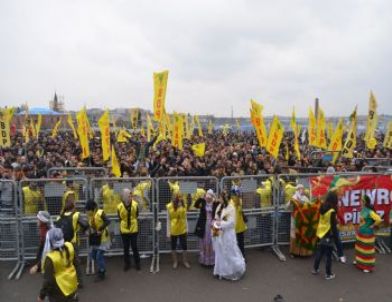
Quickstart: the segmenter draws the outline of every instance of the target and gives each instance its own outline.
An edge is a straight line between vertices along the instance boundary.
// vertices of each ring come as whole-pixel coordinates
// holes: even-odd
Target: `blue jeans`
[[[91,257],[97,264],[99,273],[100,272],[105,272],[105,264],[104,255],[105,251],[97,248],[95,247],[94,246],[91,252]]]

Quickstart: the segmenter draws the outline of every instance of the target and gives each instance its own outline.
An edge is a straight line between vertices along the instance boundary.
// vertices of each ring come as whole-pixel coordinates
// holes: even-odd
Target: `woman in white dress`
[[[245,272],[246,268],[245,261],[241,252],[237,245],[235,229],[235,210],[233,205],[229,204],[228,199],[225,193],[222,193],[220,200],[220,204],[217,208],[213,225],[213,245],[215,252],[215,257],[214,276],[230,280],[239,280]]]

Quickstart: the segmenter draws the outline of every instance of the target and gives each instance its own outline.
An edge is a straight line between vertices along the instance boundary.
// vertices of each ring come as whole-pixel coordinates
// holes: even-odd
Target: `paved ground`
[[[123,273],[121,258],[112,258],[108,260],[108,279],[103,283],[93,283],[92,277],[86,277],[86,286],[80,293],[80,301],[108,302],[135,301],[147,302],[170,301],[216,301],[220,302],[263,301],[272,301],[275,294],[281,294],[287,302],[322,301],[355,301],[388,302],[392,301],[392,255],[377,255],[377,270],[371,274],[365,274],[357,270],[350,264],[344,265],[333,262],[333,270],[337,275],[336,279],[328,281],[324,280],[323,275],[315,276],[310,274],[313,258],[298,259],[289,259],[285,262],[281,262],[268,250],[249,250],[248,255],[248,262],[246,276],[239,282],[221,281],[213,278],[211,270],[198,266],[196,255],[191,256],[193,265],[191,271],[181,267],[176,271],[172,271],[168,255],[161,257],[161,272],[153,275],[148,272],[150,259],[144,260],[142,271],[138,272],[132,269],[128,272]],[[19,281],[7,281],[6,278],[11,266],[2,262],[0,266],[0,301],[35,301],[42,280],[39,275],[31,276],[25,273]],[[348,259],[352,259],[353,250],[347,250]]]

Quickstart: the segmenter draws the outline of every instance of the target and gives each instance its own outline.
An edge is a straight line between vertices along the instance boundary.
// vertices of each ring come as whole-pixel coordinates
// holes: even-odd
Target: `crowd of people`
[[[117,142],[116,133],[112,133],[112,142],[120,162],[122,177],[205,176],[214,176],[220,179],[225,176],[258,175],[325,171],[329,172],[360,171],[368,164],[366,158],[391,158],[391,151],[383,148],[381,144],[370,152],[359,138],[355,153],[356,160],[341,158],[334,164],[321,158],[313,158],[311,154],[314,149],[308,146],[306,136],[300,144],[301,156],[299,160],[294,150],[292,133],[285,133],[277,160],[257,145],[257,139],[253,133],[234,131],[224,134],[220,130],[202,137],[195,136],[190,140],[184,140],[183,150],[174,149],[169,140],[159,141],[155,135],[149,142],[142,134],[135,133],[125,142]],[[74,301],[78,290],[84,286],[79,256],[79,233],[88,232],[90,251],[88,267],[97,265],[96,281],[104,281],[106,275],[105,252],[110,249],[111,241],[108,227],[111,222],[107,215],[117,215],[123,250],[125,272],[131,268],[130,248],[132,250],[134,269],[141,270],[141,263],[138,248],[139,212],[143,206],[140,196],[135,196],[135,190],[124,188],[120,194],[113,194],[113,188],[109,182],[101,187],[103,202],[103,209],[93,200],[88,200],[85,206],[86,215],[81,214],[76,206],[78,190],[73,187],[73,181],[66,182],[67,189],[62,198],[56,221],[51,221],[52,210],[48,212],[48,204],[35,204],[34,200],[43,201],[32,180],[22,191],[24,202],[24,214],[37,215],[39,223],[39,246],[36,261],[30,269],[30,273],[43,272],[43,285],[38,298],[41,302],[46,296],[52,301]],[[204,190],[192,200],[169,183],[170,197],[165,206],[167,215],[166,234],[170,244],[173,269],[177,269],[179,264],[177,248],[181,248],[182,264],[186,269],[192,268],[187,253],[187,235],[193,232],[199,239],[199,264],[213,268],[212,274],[219,279],[238,280],[245,274],[246,266],[244,235],[247,230],[247,219],[243,212],[243,201],[239,186],[233,183],[228,190],[217,195],[212,189]],[[46,177],[49,169],[55,167],[108,167],[110,172],[110,164],[102,161],[101,139],[98,134],[90,140],[91,157],[81,161],[81,146],[70,132],[59,132],[55,138],[42,135],[26,143],[20,134],[12,135],[12,147],[2,149],[0,156],[0,179],[31,180]],[[332,248],[336,245],[340,259],[345,259],[336,226],[338,222],[336,214],[337,208],[338,192],[330,191],[318,209],[320,218],[315,236],[317,241],[317,248],[312,274],[318,274],[321,258],[326,257],[326,280],[334,279],[335,275],[332,271]],[[361,214],[361,221],[355,248],[355,265],[364,272],[371,272],[375,263],[375,243],[374,228],[382,221],[372,207],[369,199],[365,194]],[[288,206],[298,203],[302,204],[311,203],[303,186],[290,184],[284,198]],[[271,206],[271,181],[266,180],[263,188],[257,190],[261,205]],[[188,229],[187,213],[191,207],[200,213],[194,230]],[[192,149],[192,145],[202,142],[206,144],[204,156],[197,156]],[[292,244],[290,251],[292,255],[309,256]],[[63,176],[57,173],[54,177]]]
[[[206,134],[202,137],[194,135],[190,140],[184,139],[184,147],[181,151],[173,147],[169,139],[159,141],[154,137],[147,141],[147,137],[135,132],[127,142],[117,142],[116,133],[112,132],[112,140],[121,165],[121,177],[144,176],[215,176],[219,178],[224,176],[268,174],[286,172],[290,169],[300,172],[315,172],[326,168],[330,163],[311,154],[316,149],[308,145],[306,136],[301,135],[300,142],[301,159],[298,159],[294,150],[293,136],[291,132],[286,132],[282,141],[278,158],[274,158],[267,153],[264,148],[260,148],[255,133],[235,131],[224,134],[220,131],[216,131],[212,134]],[[111,164],[103,161],[101,139],[98,131],[90,141],[91,157],[81,160],[81,147],[79,141],[68,131],[58,133],[56,137],[40,134],[38,139],[31,138],[27,144],[21,133],[17,132],[11,139],[11,148],[2,148],[0,155],[0,178],[19,180],[25,178],[39,178],[46,177],[49,169],[55,167],[106,167]],[[373,150],[366,149],[363,140],[358,136],[356,149],[353,156],[357,159],[339,158],[334,167],[336,171],[359,171],[365,166],[369,164],[364,158],[391,158],[391,151],[382,147],[382,138],[379,139],[380,144]],[[205,156],[196,156],[192,150],[192,145],[205,142]]]

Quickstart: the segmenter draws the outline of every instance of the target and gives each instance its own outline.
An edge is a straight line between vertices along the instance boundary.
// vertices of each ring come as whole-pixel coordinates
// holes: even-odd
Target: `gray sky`
[[[67,109],[76,110],[84,104],[88,107],[140,107],[152,109],[153,88],[152,72],[166,69],[170,70],[166,106],[169,112],[174,111],[228,116],[233,105],[235,116],[249,116],[249,98],[254,98],[264,105],[266,115],[274,114],[289,115],[295,104],[298,116],[305,116],[315,97],[319,97],[327,115],[348,115],[358,103],[360,115],[367,111],[369,90],[373,90],[377,98],[380,113],[392,114],[392,91],[390,81],[392,74],[391,54],[392,50],[392,0],[371,0],[307,1],[303,0],[247,1],[220,0],[176,1],[61,0],[35,1],[0,0],[0,105],[17,105],[27,101],[30,106],[47,106],[55,90],[64,97]]]

